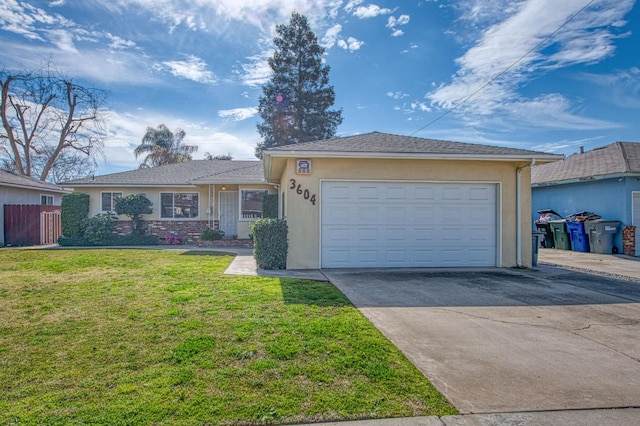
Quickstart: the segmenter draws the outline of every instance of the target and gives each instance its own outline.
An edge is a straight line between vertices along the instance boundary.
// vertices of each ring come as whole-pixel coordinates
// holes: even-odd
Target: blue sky
[[[0,63],[5,69],[36,68],[49,58],[75,82],[108,90],[110,111],[103,159],[99,159],[99,174],[135,169],[141,161],[132,155],[147,127],[161,124],[186,130],[185,143],[198,145],[197,159],[206,153],[233,155],[234,159],[254,159],[254,147],[260,139],[256,126],[260,119],[256,112],[262,84],[270,77],[266,61],[273,51],[272,41],[276,24],[287,23],[293,9],[307,16],[326,53],[324,60],[331,66],[330,81],[336,92],[335,108],[343,108],[343,123],[338,129],[339,137],[376,131],[438,139],[505,146],[568,154],[618,141],[640,141],[640,7],[632,0],[419,0],[415,1],[351,0],[0,0]]]

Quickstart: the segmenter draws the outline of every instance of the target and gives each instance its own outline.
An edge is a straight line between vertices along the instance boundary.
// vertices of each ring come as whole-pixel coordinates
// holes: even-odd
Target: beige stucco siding
[[[498,203],[497,222],[500,228],[497,234],[500,266],[512,267],[517,265],[516,250],[516,169],[528,164],[521,162],[488,161],[413,160],[397,159],[360,159],[312,158],[312,175],[295,175],[295,159],[288,159],[281,181],[281,192],[284,193],[285,207],[284,211],[289,227],[289,250],[286,268],[295,269],[320,268],[320,205],[322,201],[321,180],[395,180],[435,182],[472,182],[495,183],[498,189]],[[522,238],[522,260],[526,267],[531,265],[531,224],[527,222],[521,224]],[[522,217],[530,217],[530,171],[526,167],[522,172]],[[302,191],[308,190],[310,195],[316,195],[315,206],[302,195],[297,193],[298,185]],[[296,180],[293,188],[291,179]]]

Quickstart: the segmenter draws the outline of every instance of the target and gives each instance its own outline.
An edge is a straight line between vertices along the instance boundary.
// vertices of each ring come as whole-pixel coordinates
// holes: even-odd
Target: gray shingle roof
[[[324,153],[323,152],[344,153],[411,154],[456,155],[503,156],[522,156],[529,157],[533,155],[551,155],[546,153],[522,149],[438,140],[396,135],[377,132],[372,132],[359,135],[303,143],[276,147],[268,149],[264,152],[275,154],[279,153],[312,152]]]
[[[261,161],[215,160],[193,160],[186,162],[129,171],[86,178],[63,183],[67,187],[84,186],[163,186],[186,185],[217,183],[257,183],[264,182],[263,166]]]
[[[541,185],[566,181],[582,180],[610,175],[636,174],[640,173],[640,143],[628,142],[616,142],[612,144],[579,154],[574,154],[560,161],[532,167],[532,185]]]
[[[0,170],[0,186],[7,186],[40,190],[62,193],[65,192],[61,187],[29,177],[16,174],[16,173]]]

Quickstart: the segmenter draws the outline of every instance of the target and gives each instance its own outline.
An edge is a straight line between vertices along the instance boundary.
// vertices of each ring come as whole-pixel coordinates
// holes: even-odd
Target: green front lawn
[[[358,312],[332,284],[302,280],[222,275],[233,257],[203,252],[147,250],[31,250],[1,249],[0,254],[0,424],[198,424],[227,425],[295,423],[422,415],[448,415],[456,412],[413,365]]]

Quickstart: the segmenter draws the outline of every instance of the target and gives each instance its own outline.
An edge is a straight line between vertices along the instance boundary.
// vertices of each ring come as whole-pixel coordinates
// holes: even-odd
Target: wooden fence
[[[55,244],[61,233],[60,206],[42,205],[4,205],[4,222],[5,244],[17,246],[34,245]]]

